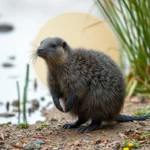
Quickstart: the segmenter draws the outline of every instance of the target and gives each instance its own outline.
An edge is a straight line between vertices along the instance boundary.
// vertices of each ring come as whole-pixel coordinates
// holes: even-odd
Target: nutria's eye
[[[51,47],[55,48],[57,46],[54,44],[52,44]]]

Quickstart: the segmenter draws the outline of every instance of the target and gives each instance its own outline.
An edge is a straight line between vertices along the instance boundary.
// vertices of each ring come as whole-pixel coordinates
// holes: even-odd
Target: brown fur
[[[101,121],[105,120],[110,121],[114,119],[120,112],[124,102],[125,90],[125,84],[123,76],[120,70],[111,58],[100,52],[95,51],[91,50],[77,49],[73,51],[67,43],[64,47],[62,45],[61,50],[56,49],[57,52],[51,53],[51,57],[47,57],[50,56],[46,53],[48,56],[43,58],[46,60],[48,69],[48,85],[51,93],[55,91],[60,94],[59,98],[63,98],[66,106],[67,101],[71,101],[68,97],[73,94],[73,105],[71,108],[70,113],[75,116],[77,116],[83,120],[96,119]],[[62,44],[63,40],[58,38],[54,39],[49,39],[51,43],[52,41],[56,42],[58,46]],[[52,62],[56,62],[55,65],[52,65]],[[51,61],[52,56],[54,60],[55,61]]]

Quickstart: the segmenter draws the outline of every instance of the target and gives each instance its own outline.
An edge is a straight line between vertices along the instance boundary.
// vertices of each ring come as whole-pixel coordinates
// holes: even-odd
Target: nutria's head
[[[64,62],[66,59],[68,55],[69,49],[68,51],[69,46],[67,44],[63,39],[59,38],[47,38],[42,41],[41,41],[40,45],[37,50],[37,55],[42,58],[48,63],[51,65],[58,65]]]

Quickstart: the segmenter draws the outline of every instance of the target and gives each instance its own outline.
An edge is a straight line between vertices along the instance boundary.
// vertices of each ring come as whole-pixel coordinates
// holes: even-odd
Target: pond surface
[[[8,113],[13,113],[16,115],[13,117],[0,117],[0,124],[10,122],[14,124],[18,124],[18,112],[13,112],[14,106],[12,106],[13,101],[17,100],[17,94],[16,81],[19,81],[21,93],[21,98],[23,95],[23,89],[25,82],[26,64],[29,63],[30,65],[30,80],[29,84],[28,97],[27,110],[31,108],[33,99],[37,99],[40,104],[38,110],[34,112],[29,115],[28,110],[26,114],[28,123],[32,124],[39,120],[44,122],[45,118],[42,116],[40,111],[44,108],[49,109],[53,107],[53,104],[47,105],[53,100],[49,94],[48,90],[38,79],[33,67],[32,62],[30,59],[31,50],[33,46],[32,44],[41,27],[51,19],[57,15],[66,12],[71,12],[75,11],[84,12],[88,13],[93,3],[91,0],[87,0],[86,3],[82,0],[77,2],[76,0],[62,0],[61,3],[57,0],[48,0],[44,1],[38,0],[21,0],[23,1],[17,0],[12,1],[8,0],[0,0],[0,24],[7,24],[13,27],[13,30],[9,32],[0,32],[0,93],[0,114],[7,112],[6,105],[9,102],[10,105]],[[91,14],[98,16],[99,13],[98,10],[93,10]],[[34,82],[37,78],[37,91],[34,90]],[[23,122],[23,116],[21,112],[20,122]],[[44,100],[41,100],[41,97],[44,97]],[[23,106],[21,105],[21,111]]]

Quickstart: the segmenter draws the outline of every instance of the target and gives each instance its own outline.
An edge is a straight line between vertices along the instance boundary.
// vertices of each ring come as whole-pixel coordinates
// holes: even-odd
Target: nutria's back
[[[74,51],[72,62],[70,59],[69,62],[68,66],[69,71],[67,75],[68,75],[68,78],[74,78],[74,81],[73,86],[75,87],[78,98],[77,99],[78,101],[74,107],[72,111],[73,114],[76,114],[81,113],[88,117],[91,116],[100,116],[105,120],[112,120],[120,111],[123,105],[125,93],[125,84],[123,76],[121,72],[117,66],[109,57],[102,53],[90,50],[78,49],[76,49],[75,53]]]

